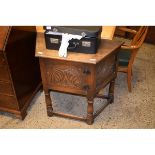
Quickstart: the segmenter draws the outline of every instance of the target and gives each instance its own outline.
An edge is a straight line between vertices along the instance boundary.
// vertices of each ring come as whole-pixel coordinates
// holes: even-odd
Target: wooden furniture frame
[[[128,89],[130,93],[131,91],[131,84],[132,70],[132,66],[134,62],[136,56],[139,49],[143,43],[147,34],[148,28],[148,26],[141,26],[138,31],[124,27],[117,27],[117,29],[130,33],[132,33],[134,36],[130,43],[130,44],[126,45],[128,44],[124,44],[120,47],[123,49],[126,49],[123,51],[126,52],[125,50],[130,50],[131,54],[129,61],[127,66],[120,66],[119,64],[118,68],[118,72],[128,73],[127,74],[127,79]]]
[[[39,89],[40,89],[41,85],[41,77],[39,67],[39,62],[37,58],[35,58],[35,51],[36,35],[36,31],[35,26],[19,26],[13,27],[5,26],[1,26],[0,29],[0,110],[2,111],[11,113],[15,115],[15,116],[19,118],[24,119],[27,113],[27,109],[30,104],[32,99]]]
[[[67,58],[63,58],[58,56],[58,50],[50,50],[46,49],[44,35],[43,33],[38,33],[37,35],[36,52],[36,56],[39,57],[40,63],[41,74],[43,83],[43,87],[45,94],[45,98],[48,116],[53,116],[53,115],[65,117],[79,120],[87,122],[87,124],[93,124],[94,120],[108,104],[114,102],[114,83],[117,73],[117,54],[123,42],[116,42],[108,40],[102,40],[100,47],[97,54],[87,54],[72,52],[68,52]],[[87,108],[87,117],[81,117],[77,116],[54,111],[52,104],[52,100],[50,94],[50,90],[60,92],[67,93],[84,96],[87,98],[88,105]],[[103,99],[107,99],[107,104],[103,105],[100,109],[95,112],[93,107],[94,99],[95,97],[99,97]],[[109,91],[107,96],[98,94],[101,89],[108,85],[109,83]]]

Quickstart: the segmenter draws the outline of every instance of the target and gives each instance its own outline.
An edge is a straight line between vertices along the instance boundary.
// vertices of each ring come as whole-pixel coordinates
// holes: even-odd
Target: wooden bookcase
[[[9,112],[14,114],[18,117],[22,119],[24,119],[26,115],[26,111],[32,99],[35,94],[39,89],[41,85],[41,80],[38,60],[35,56],[36,33],[36,28],[32,26],[21,26],[17,27],[0,26],[0,110],[2,111]]]

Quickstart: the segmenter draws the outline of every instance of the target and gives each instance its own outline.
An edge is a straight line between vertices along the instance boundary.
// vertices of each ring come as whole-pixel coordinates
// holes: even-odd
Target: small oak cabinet
[[[37,33],[36,50],[36,55],[39,59],[43,84],[43,87],[45,95],[45,99],[47,110],[48,117],[53,115],[65,117],[79,120],[87,122],[89,124],[93,124],[94,120],[108,104],[113,102],[114,98],[114,83],[117,73],[117,54],[123,42],[119,42],[107,40],[101,40],[101,43],[97,53],[95,54],[88,54],[72,52],[68,52],[67,58],[63,58],[58,56],[58,50],[50,50],[46,49],[45,42],[44,33]],[[55,111],[52,106],[52,99],[50,95],[50,90],[66,93],[85,96],[87,99],[87,116],[83,117],[78,116],[64,113]],[[104,99],[107,99],[107,103],[102,105],[98,110],[94,111],[93,105],[95,96],[96,97]],[[109,84],[109,90],[108,95],[99,95],[99,91]]]

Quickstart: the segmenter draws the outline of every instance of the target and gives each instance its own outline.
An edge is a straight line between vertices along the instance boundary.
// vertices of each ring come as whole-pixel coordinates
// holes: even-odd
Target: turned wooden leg
[[[91,100],[88,99],[87,113],[87,124],[90,125],[94,122],[93,111],[94,111],[93,104],[93,99]]]
[[[114,101],[114,90],[115,80],[112,80],[110,83],[109,87],[109,91],[108,96],[109,97],[108,101],[109,103],[113,103]]]
[[[133,70],[131,68],[131,76],[133,76]]]
[[[51,99],[49,90],[47,91],[45,91],[45,98],[47,111],[47,115],[51,117],[53,114],[52,101]]]
[[[131,80],[132,70],[130,69],[128,69],[127,77],[128,89],[130,93],[131,91]]]

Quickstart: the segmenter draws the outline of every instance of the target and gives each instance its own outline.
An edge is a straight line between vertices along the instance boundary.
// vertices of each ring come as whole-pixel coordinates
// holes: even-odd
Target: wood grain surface
[[[0,26],[0,50],[4,51],[2,50],[4,50],[7,38],[8,35],[11,28],[12,27],[6,26]]]

